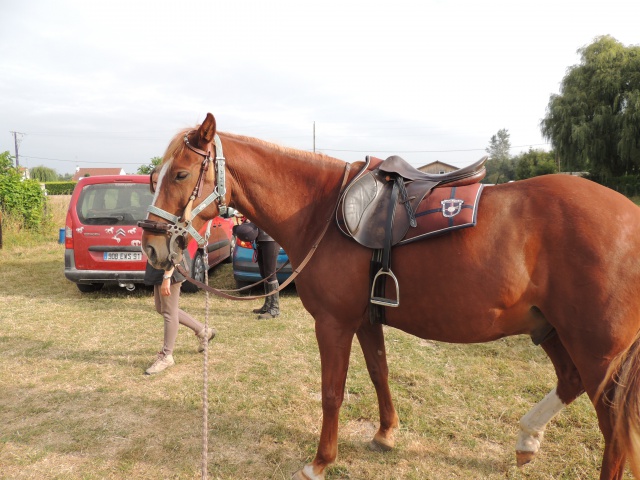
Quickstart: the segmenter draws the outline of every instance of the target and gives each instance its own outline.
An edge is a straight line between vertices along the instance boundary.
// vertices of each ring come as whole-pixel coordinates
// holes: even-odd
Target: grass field
[[[143,376],[162,344],[162,322],[152,307],[151,291],[143,288],[130,293],[116,287],[85,295],[63,277],[63,246],[57,243],[57,230],[48,241],[21,243],[18,232],[8,231],[0,261],[0,479],[200,479],[202,440],[202,355],[195,353],[195,336],[181,328],[175,351],[176,366],[157,376]],[[392,329],[386,329],[391,389],[401,422],[394,452],[376,453],[366,448],[378,422],[375,396],[358,345],[354,344],[341,418],[338,461],[326,472],[329,479],[597,479],[603,444],[592,407],[584,395],[549,424],[539,458],[520,470],[515,465],[514,449],[519,419],[555,385],[555,375],[544,353],[523,336],[477,345],[454,345],[422,340]],[[294,290],[282,296],[282,314],[275,320],[257,322],[250,312],[259,302],[237,302],[211,297],[210,321],[219,331],[210,345],[209,384],[208,478],[216,479],[286,479],[315,455],[321,419],[319,359],[311,316],[303,310]],[[205,296],[197,294],[182,296],[182,307],[202,320],[205,314]],[[223,265],[211,272],[211,285],[233,288],[230,265]],[[58,199],[53,218],[61,227],[64,222],[64,199]]]

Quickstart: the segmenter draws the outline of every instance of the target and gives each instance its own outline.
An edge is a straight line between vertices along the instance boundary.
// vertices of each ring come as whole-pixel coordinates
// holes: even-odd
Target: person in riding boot
[[[255,242],[257,255],[257,261],[259,268],[261,277],[265,280],[265,294],[274,293],[266,297],[263,306],[251,312],[258,314],[258,319],[267,319],[274,318],[280,314],[279,303],[279,293],[277,290],[279,286],[276,274],[277,260],[280,249],[280,245],[270,236],[262,230],[258,228],[258,234]]]
[[[172,354],[177,336],[179,324],[185,325],[194,332],[198,340],[198,352],[204,352],[205,343],[210,342],[217,332],[212,326],[207,328],[188,314],[179,308],[179,300],[182,282],[187,279],[173,268],[167,271],[154,268],[148,262],[145,271],[144,284],[154,286],[154,297],[155,309],[164,318],[164,344],[155,361],[144,373],[148,375],[156,374],[176,364]],[[151,175],[151,182],[150,187],[154,192],[157,179],[157,174],[153,171]]]
[[[280,247],[278,243],[264,231],[260,229],[250,221],[247,220],[233,227],[233,234],[242,241],[252,243],[254,247],[254,260],[258,263],[260,275],[264,281],[264,286],[265,294],[275,293],[266,297],[263,306],[252,311],[258,315],[258,319],[267,319],[274,318],[279,315],[279,294],[277,290],[279,285],[276,275],[277,258],[279,253]]]

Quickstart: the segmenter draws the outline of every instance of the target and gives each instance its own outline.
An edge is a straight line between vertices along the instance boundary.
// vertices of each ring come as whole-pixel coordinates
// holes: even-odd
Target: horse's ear
[[[214,117],[211,113],[207,113],[207,115],[204,121],[198,130],[198,136],[202,142],[201,148],[213,141],[214,136],[216,132],[216,122]]]

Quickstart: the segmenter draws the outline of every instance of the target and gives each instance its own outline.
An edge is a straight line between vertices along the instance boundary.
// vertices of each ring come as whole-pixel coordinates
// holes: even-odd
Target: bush
[[[5,220],[9,217],[18,224],[18,228],[25,228],[38,231],[43,225],[45,218],[45,195],[38,181],[25,179],[15,167],[14,169],[12,159],[7,151],[0,155],[0,206]]]
[[[2,175],[0,178],[0,205],[4,213],[9,215],[21,222],[24,227],[30,229],[38,229],[41,225],[44,219],[45,195],[38,182],[33,180],[22,180],[19,175]]]
[[[45,183],[45,187],[48,195],[68,195],[72,194],[74,188],[77,182],[71,181],[53,181]]]

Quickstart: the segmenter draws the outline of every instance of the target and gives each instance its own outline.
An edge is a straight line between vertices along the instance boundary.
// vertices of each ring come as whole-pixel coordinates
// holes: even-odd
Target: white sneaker
[[[209,342],[215,337],[216,333],[215,328],[211,327],[207,327],[202,329],[203,330],[196,335],[199,340],[198,352],[200,353],[204,351],[205,347],[205,342]]]
[[[158,373],[176,364],[172,355],[166,355],[159,351],[157,360],[145,371],[145,375],[150,375]]]

